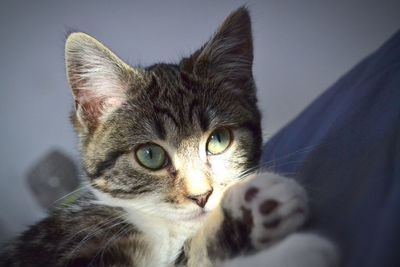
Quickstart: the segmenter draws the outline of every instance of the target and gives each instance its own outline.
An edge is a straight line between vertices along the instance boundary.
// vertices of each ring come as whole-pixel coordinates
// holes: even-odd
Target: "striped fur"
[[[81,199],[68,208],[64,207],[52,211],[48,218],[33,226],[7,248],[0,260],[1,266],[172,266],[177,265],[204,266],[215,263],[217,259],[226,259],[253,252],[256,247],[251,243],[252,220],[241,221],[219,205],[226,189],[235,184],[249,171],[254,171],[259,163],[261,143],[260,113],[256,104],[256,90],[252,75],[253,53],[250,18],[246,8],[240,8],[229,16],[220,28],[203,47],[177,64],[157,64],[144,68],[129,66],[98,41],[84,33],[72,33],[66,41],[66,63],[68,79],[74,98],[76,108],[72,115],[72,120],[80,140],[80,146],[88,191]],[[169,158],[169,164],[160,170],[150,171],[139,164],[134,155],[135,148],[147,143],[156,143],[165,149]],[[212,131],[221,127],[228,128],[233,137],[232,143],[224,153],[210,156],[206,152],[206,142]],[[204,207],[197,205],[191,197],[213,191]],[[233,241],[223,247],[219,237]]]

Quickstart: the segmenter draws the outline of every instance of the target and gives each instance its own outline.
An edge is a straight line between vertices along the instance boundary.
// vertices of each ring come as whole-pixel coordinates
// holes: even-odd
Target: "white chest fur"
[[[145,241],[149,246],[148,256],[146,262],[146,266],[173,266],[175,261],[181,252],[184,242],[193,234],[195,226],[180,222],[175,222],[152,216],[141,214],[134,210],[126,210],[128,213],[128,220],[138,228],[143,234]]]
[[[173,266],[175,261],[180,253],[185,241],[194,234],[200,225],[199,222],[191,221],[185,221],[166,219],[162,217],[152,208],[145,207],[157,207],[159,202],[151,198],[147,198],[143,197],[135,200],[116,199],[93,188],[92,191],[98,199],[94,202],[99,204],[123,208],[127,214],[127,220],[135,226],[142,234],[141,239],[147,245],[141,256],[139,262],[137,258],[134,261],[136,266],[156,267]],[[139,256],[135,253],[132,253],[135,257]],[[166,216],[165,211],[162,215]]]

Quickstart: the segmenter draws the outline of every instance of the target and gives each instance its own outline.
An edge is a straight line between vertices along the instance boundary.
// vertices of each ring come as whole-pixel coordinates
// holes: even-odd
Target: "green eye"
[[[211,133],[211,134],[208,139],[206,146],[208,154],[215,155],[223,153],[229,146],[231,144],[232,138],[230,130],[226,128],[220,128]]]
[[[167,158],[166,153],[163,148],[158,145],[150,143],[149,144],[145,144],[140,146],[136,151],[136,158],[139,163],[143,166],[147,168],[152,170],[156,170],[160,169],[166,165],[167,163]]]

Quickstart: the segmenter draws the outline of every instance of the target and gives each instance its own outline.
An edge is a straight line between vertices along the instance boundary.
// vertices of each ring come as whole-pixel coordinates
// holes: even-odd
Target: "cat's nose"
[[[191,195],[187,197],[196,203],[196,204],[202,208],[205,206],[208,200],[208,199],[212,193],[213,189],[210,190],[202,194],[196,195]]]

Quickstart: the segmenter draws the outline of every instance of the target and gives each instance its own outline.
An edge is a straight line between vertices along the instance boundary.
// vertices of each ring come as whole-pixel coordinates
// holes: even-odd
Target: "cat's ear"
[[[243,81],[252,77],[253,50],[252,37],[251,22],[248,10],[244,6],[229,15],[228,17],[214,35],[201,49],[197,51],[191,56],[182,60],[181,65],[182,70],[199,77],[217,80],[235,80]]]
[[[131,85],[133,69],[122,61],[111,51],[95,39],[87,34],[78,32],[70,34],[66,40],[65,53],[66,66],[68,81],[75,99],[76,115],[80,123],[90,129],[95,128],[101,119],[112,111],[119,107],[126,100],[126,92]]]

